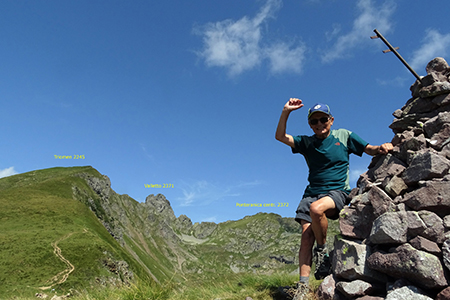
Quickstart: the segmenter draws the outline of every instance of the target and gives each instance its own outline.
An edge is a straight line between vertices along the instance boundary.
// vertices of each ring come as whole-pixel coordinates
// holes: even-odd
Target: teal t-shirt
[[[309,174],[308,178],[309,184],[306,189],[303,197],[315,196],[326,193],[331,190],[342,190],[348,193],[350,192],[349,177],[349,155],[352,153],[362,157],[364,150],[368,143],[354,133],[345,129],[331,130],[329,136],[323,140],[318,138],[314,135],[310,136],[303,135],[294,137],[295,147],[291,149],[293,153],[299,153],[303,155],[309,168]]]

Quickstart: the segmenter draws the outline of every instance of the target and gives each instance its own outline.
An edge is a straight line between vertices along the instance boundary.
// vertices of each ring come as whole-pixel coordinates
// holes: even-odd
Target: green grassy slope
[[[0,299],[10,299],[14,297],[33,297],[35,293],[55,289],[59,295],[71,291],[96,290],[100,281],[115,286],[128,279],[123,272],[118,272],[117,261],[126,261],[139,283],[153,287],[177,286],[178,293],[191,283],[195,286],[202,282],[218,279],[219,284],[223,276],[234,276],[233,272],[264,274],[278,273],[295,274],[298,267],[298,249],[300,241],[300,226],[291,218],[283,218],[275,214],[261,213],[238,220],[215,224],[182,225],[173,213],[167,200],[161,195],[149,197],[147,203],[140,203],[126,195],[118,195],[109,187],[109,180],[93,168],[89,167],[53,168],[0,178]],[[337,222],[330,222],[329,238],[337,232]],[[166,289],[156,288],[158,294]]]
[[[84,179],[75,174],[86,173],[100,177],[99,173],[91,167],[75,167],[73,168],[55,168],[30,172],[0,179],[0,295],[4,297],[11,295],[33,295],[43,287],[51,289],[68,290],[73,287],[93,286],[95,277],[118,277],[119,275],[111,272],[101,263],[109,258],[114,261],[126,260],[136,275],[146,279],[146,273],[138,263],[116,242],[86,205],[73,199],[72,186],[89,189]],[[60,248],[62,256],[67,262],[53,252],[56,246]],[[64,276],[70,273],[64,282]],[[93,192],[91,197],[96,198]]]

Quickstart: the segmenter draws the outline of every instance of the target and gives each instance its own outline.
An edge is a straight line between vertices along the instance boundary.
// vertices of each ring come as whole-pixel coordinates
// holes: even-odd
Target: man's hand
[[[393,148],[393,145],[390,143],[385,143],[379,146],[373,146],[369,144],[366,146],[364,152],[369,155],[374,156],[380,154],[385,155],[389,153]]]
[[[283,108],[277,128],[275,136],[276,139],[281,142],[291,147],[295,147],[294,140],[292,136],[288,134],[286,134],[286,128],[287,120],[291,112],[300,108],[304,106],[304,104],[302,104],[302,100],[301,100],[297,98],[290,98],[290,99],[285,105]]]
[[[290,99],[285,105],[283,109],[285,111],[286,111],[290,112],[298,109],[304,106],[304,104],[302,104],[302,100],[301,100],[297,98],[290,98]]]
[[[393,145],[390,143],[385,143],[381,145],[379,149],[379,153],[382,154],[387,154],[393,149]]]

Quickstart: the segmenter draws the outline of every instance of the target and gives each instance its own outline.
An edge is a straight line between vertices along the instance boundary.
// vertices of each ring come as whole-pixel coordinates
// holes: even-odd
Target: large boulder
[[[407,185],[411,185],[416,183],[422,180],[429,180],[435,178],[441,178],[445,176],[450,168],[450,161],[446,158],[436,153],[429,151],[421,151],[413,158],[408,168],[404,172],[402,178]]]
[[[370,282],[387,282],[387,276],[368,267],[367,263],[367,259],[372,253],[371,249],[369,246],[357,241],[353,241],[338,237],[336,237],[334,253],[332,263],[332,269],[337,278],[340,278],[348,280],[355,280],[359,279]]]
[[[407,242],[407,237],[408,227],[403,225],[407,223],[407,216],[406,212],[386,212],[386,213],[377,218],[374,222],[370,236],[370,241],[375,244],[399,244]]]
[[[322,282],[319,287],[317,291],[317,297],[322,300],[339,300],[342,298],[336,292],[336,283],[335,279],[333,275],[328,275]]]
[[[403,172],[407,166],[404,162],[392,155],[388,154],[377,161],[374,167],[369,170],[367,176],[374,182],[380,181],[379,182],[383,181],[385,177],[391,176],[398,175]]]
[[[407,243],[395,248],[394,253],[388,253],[376,252],[369,256],[367,263],[369,267],[374,270],[385,273],[397,278],[405,278],[420,287],[430,289],[445,288],[448,284],[444,275],[444,271],[441,263],[437,257],[426,252],[415,249]]]
[[[375,218],[373,211],[373,206],[369,205],[356,205],[354,206],[348,206],[343,209],[340,214],[339,224],[341,233],[343,235],[352,238],[365,239],[370,235],[372,224]]]
[[[390,291],[385,299],[386,300],[432,300],[434,299],[423,294],[423,292],[418,289],[414,286],[405,286],[400,288]]]
[[[426,181],[422,187],[409,193],[403,198],[403,202],[408,206],[417,211],[420,210],[428,210],[434,212],[441,217],[450,214],[450,197],[448,197],[450,189],[450,181]]]
[[[374,288],[373,288],[372,284],[369,283],[361,280],[356,280],[351,282],[347,282],[341,281],[336,284],[336,288],[348,299],[353,299],[360,296],[364,296],[370,294]]]

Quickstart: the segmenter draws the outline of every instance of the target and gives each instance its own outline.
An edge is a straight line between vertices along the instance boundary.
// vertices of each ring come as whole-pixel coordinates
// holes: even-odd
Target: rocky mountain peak
[[[166,217],[171,221],[175,220],[176,218],[173,210],[169,202],[164,195],[160,194],[154,195],[152,194],[148,196],[147,197],[145,201],[145,206],[152,212],[161,216]]]

